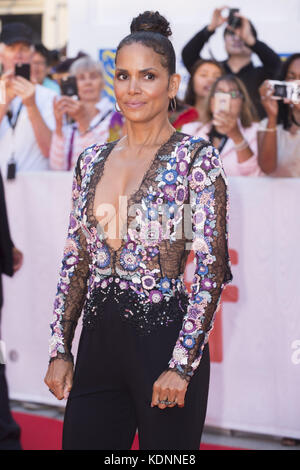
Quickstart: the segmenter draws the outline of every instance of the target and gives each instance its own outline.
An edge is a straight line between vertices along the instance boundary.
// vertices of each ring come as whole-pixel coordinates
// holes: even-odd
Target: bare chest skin
[[[146,173],[151,166],[159,146],[143,150],[137,156],[133,156],[125,147],[117,145],[108,156],[105,162],[104,171],[96,187],[93,211],[96,218],[107,236],[106,241],[109,246],[115,250],[120,248],[122,241],[122,229],[126,222],[127,216],[127,205],[129,197],[138,190]]]

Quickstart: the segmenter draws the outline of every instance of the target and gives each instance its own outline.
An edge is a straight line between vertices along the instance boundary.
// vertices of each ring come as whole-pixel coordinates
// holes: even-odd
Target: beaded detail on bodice
[[[232,279],[229,261],[227,239],[227,194],[226,181],[218,151],[205,141],[176,132],[162,145],[150,162],[139,186],[125,201],[126,224],[121,224],[120,245],[116,250],[108,242],[107,234],[95,214],[95,191],[103,175],[105,163],[117,142],[89,147],[79,156],[74,173],[70,221],[54,306],[50,352],[51,358],[59,357],[72,361],[71,344],[78,319],[83,309],[83,326],[91,329],[101,316],[101,304],[107,301],[116,303],[122,319],[132,324],[139,334],[151,334],[156,328],[167,327],[172,321],[180,321],[182,325],[172,357],[166,366],[175,370],[187,380],[192,376],[200,361],[203,349],[212,327],[215,313],[223,286]],[[195,254],[195,272],[191,292],[187,291],[183,279],[186,262],[191,248]]]

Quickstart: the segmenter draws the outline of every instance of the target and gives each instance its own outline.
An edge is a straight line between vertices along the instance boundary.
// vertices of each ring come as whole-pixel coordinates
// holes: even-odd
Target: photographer
[[[225,172],[228,176],[258,176],[263,174],[257,162],[257,130],[259,125],[256,121],[256,114],[246,89],[242,82],[235,75],[226,75],[219,78],[213,85],[208,98],[206,109],[206,123],[195,135],[210,141],[214,147],[219,150],[223,164]],[[223,103],[223,110],[217,103],[221,96]],[[227,104],[227,110],[225,110],[224,104]]]
[[[182,57],[184,64],[189,71],[197,60],[205,44],[220,26],[228,23],[224,31],[224,45],[229,58],[221,63],[226,73],[234,74],[243,81],[261,119],[265,114],[260,102],[258,88],[268,78],[272,78],[280,66],[280,59],[278,55],[264,43],[258,40],[256,31],[252,23],[246,18],[237,14],[235,21],[240,20],[237,27],[230,26],[234,20],[228,17],[223,17],[222,14],[227,7],[224,7],[214,10],[210,24],[204,28],[192,38],[184,48],[182,52]],[[251,57],[252,53],[256,53],[261,61],[263,66],[255,67],[252,62]]]
[[[274,91],[267,80],[260,88],[260,93],[263,105],[268,117],[262,121],[259,131],[259,162],[264,172],[272,176],[283,177],[300,177],[300,90],[300,52],[290,56],[283,64],[280,79],[284,81],[298,84],[298,94],[299,100],[297,104],[288,99],[278,100],[274,99]]]
[[[76,78],[76,86],[77,90],[74,89],[74,95],[78,93],[78,98],[64,95],[56,99],[54,103],[54,112],[56,123],[56,128],[52,138],[50,153],[50,168],[54,170],[71,170],[74,166],[80,153],[86,148],[96,143],[103,143],[109,140],[115,140],[121,135],[122,129],[122,122],[121,115],[113,111],[113,106],[107,97],[101,98],[104,82],[102,70],[100,63],[94,61],[90,57],[86,56],[75,61],[70,68],[70,76]]]
[[[32,41],[33,34],[31,29],[23,23],[10,23],[4,25],[0,37],[0,57],[4,72],[1,78],[1,85],[5,95],[0,104],[0,167],[5,176],[9,167],[12,172],[19,171],[30,171],[35,170],[40,171],[48,169],[48,159],[52,132],[54,125],[53,107],[52,105],[55,92],[30,81],[30,66],[34,52]]]

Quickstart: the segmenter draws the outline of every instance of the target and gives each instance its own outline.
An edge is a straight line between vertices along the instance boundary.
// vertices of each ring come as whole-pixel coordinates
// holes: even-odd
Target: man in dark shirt
[[[21,267],[23,260],[23,256],[21,252],[15,248],[10,235],[9,227],[6,208],[3,181],[0,171],[0,321],[1,319],[1,310],[3,303],[2,283],[1,278],[2,273],[11,276]],[[9,403],[8,390],[5,375],[4,355],[2,350],[0,350],[0,450],[21,450],[20,439],[20,429],[13,419],[9,407]]]
[[[281,61],[278,55],[264,43],[258,40],[256,30],[250,21],[241,15],[238,15],[241,20],[241,26],[234,29],[227,25],[224,34],[224,44],[229,58],[221,63],[226,73],[235,75],[242,80],[246,87],[259,116],[261,119],[266,115],[260,101],[259,88],[263,81],[275,77],[280,68]],[[214,10],[210,24],[204,28],[192,38],[184,48],[182,52],[182,57],[185,67],[190,71],[195,62],[199,59],[201,51],[205,44],[214,33],[216,29],[228,21],[228,18],[223,17],[222,14],[224,8]],[[261,61],[263,66],[255,67],[251,60],[252,53],[256,53]]]

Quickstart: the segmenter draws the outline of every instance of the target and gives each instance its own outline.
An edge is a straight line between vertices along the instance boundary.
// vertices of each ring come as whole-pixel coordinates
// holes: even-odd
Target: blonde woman
[[[96,143],[103,143],[107,141],[114,140],[120,136],[122,132],[122,118],[120,114],[114,111],[113,105],[108,98],[102,97],[102,93],[104,85],[103,73],[102,68],[100,63],[95,61],[89,57],[85,56],[75,61],[70,68],[70,75],[75,77],[77,86],[78,98],[63,95],[55,100],[54,105],[54,112],[56,123],[56,128],[52,138],[50,152],[50,168],[54,170],[72,170],[80,153],[86,148]],[[65,119],[66,115],[73,120],[72,122]]]

